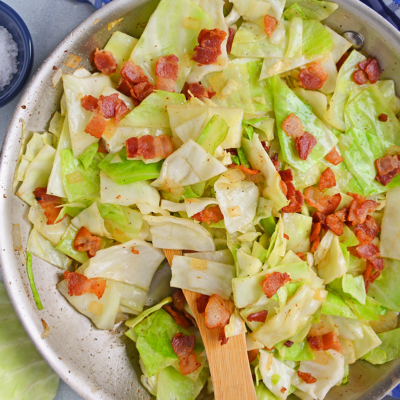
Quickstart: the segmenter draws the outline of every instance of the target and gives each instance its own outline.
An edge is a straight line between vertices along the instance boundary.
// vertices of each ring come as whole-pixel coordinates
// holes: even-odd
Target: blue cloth
[[[97,9],[101,8],[103,5],[107,4],[113,0],[76,0],[82,2],[87,2],[91,4]]]

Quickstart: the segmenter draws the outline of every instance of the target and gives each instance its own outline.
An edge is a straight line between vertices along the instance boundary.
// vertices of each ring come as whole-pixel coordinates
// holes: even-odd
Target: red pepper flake
[[[283,235],[286,240],[289,240],[289,236],[286,234]]]
[[[140,254],[139,253],[139,251],[134,248],[134,246],[131,247],[131,252],[136,255]]]

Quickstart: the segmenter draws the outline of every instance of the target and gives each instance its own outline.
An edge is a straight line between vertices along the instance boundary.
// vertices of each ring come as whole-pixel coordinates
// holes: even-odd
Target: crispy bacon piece
[[[192,321],[185,316],[182,312],[178,311],[173,307],[169,305],[165,305],[164,308],[174,319],[178,325],[182,326],[185,330],[186,329],[193,325]]]
[[[101,238],[97,236],[91,234],[85,227],[81,227],[77,233],[74,242],[74,249],[77,251],[87,251],[88,255],[92,257],[96,255],[97,251],[100,250],[101,244]]]
[[[299,78],[299,85],[304,88],[310,90],[314,90],[321,89],[326,81],[328,77],[328,73],[324,69],[319,62],[313,62],[308,66],[300,71]]]
[[[117,67],[117,63],[112,53],[108,51],[102,50],[100,50],[97,48],[94,55],[94,63],[96,68],[100,71],[106,75],[109,75],[115,72]]]
[[[276,170],[279,172],[279,171],[281,164],[278,160],[278,153],[275,153],[271,158],[271,160]]]
[[[290,200],[290,204],[281,209],[283,213],[296,213],[301,212],[301,205],[294,196]]]
[[[133,86],[132,85],[128,80],[122,79],[121,79],[117,87],[117,90],[123,94],[129,97],[131,96],[131,90]]]
[[[270,146],[269,146],[267,141],[261,141],[262,146],[265,151],[266,152],[268,153],[270,149]]]
[[[137,66],[132,60],[127,60],[124,64],[121,70],[121,75],[123,80],[125,80],[134,85],[145,82],[149,82],[147,77],[143,72],[141,68],[142,67]]]
[[[264,32],[268,35],[266,36],[271,36],[274,31],[276,28],[277,24],[277,20],[273,17],[267,14],[264,18]]]
[[[317,351],[322,351],[323,349],[323,344],[322,337],[320,336],[309,336],[307,339],[307,341],[310,346],[312,350]]]
[[[358,245],[356,248],[357,253],[360,257],[370,261],[375,258],[379,257],[380,253],[380,252],[379,248],[375,245],[371,243],[367,243],[369,244]]]
[[[297,256],[304,261],[306,261],[306,257],[304,253],[300,252],[296,253]]]
[[[229,339],[229,338],[226,337],[224,328],[220,328],[220,330],[218,340],[221,341],[221,346],[227,344]]]
[[[383,113],[378,116],[378,120],[382,122],[387,122],[388,118],[388,115]]]
[[[304,199],[302,194],[298,189],[297,192],[292,182],[289,181],[285,183],[286,182],[281,181],[283,189],[285,186],[286,188],[286,194],[284,190],[283,191],[289,201],[290,199],[290,204],[282,208],[282,212],[287,213],[293,213],[300,212],[301,208],[304,203]]]
[[[312,229],[309,240],[311,242],[315,241],[318,237],[319,239],[319,234],[321,230],[322,226],[320,222],[315,223],[314,221],[312,224]]]
[[[353,77],[354,82],[358,85],[363,85],[367,83],[368,82],[368,78],[367,74],[363,71],[362,70],[358,70],[354,72]]]
[[[344,158],[338,153],[335,147],[324,157],[330,163],[334,165],[338,165],[339,163],[343,162]]]
[[[281,180],[280,182],[279,180],[279,185],[281,190],[283,194],[287,197],[288,189],[287,190],[287,185]]]
[[[367,73],[368,77],[369,80],[371,84],[375,84],[379,80],[381,72],[379,65],[376,59],[372,59],[365,68],[365,72]]]
[[[354,226],[361,224],[365,221],[368,214],[374,212],[379,205],[380,204],[376,202],[371,200],[366,200],[361,203],[357,200],[353,200],[350,206],[348,215],[347,220]]]
[[[381,258],[374,258],[368,261],[372,266],[372,267],[375,271],[382,272],[384,268],[383,259]]]
[[[326,219],[326,224],[327,226],[335,235],[340,236],[343,234],[343,225],[346,220],[347,213],[347,209],[343,209],[339,211],[338,211],[333,214],[327,216]]]
[[[33,193],[36,199],[40,205],[47,219],[46,225],[54,225],[61,211],[61,208],[56,207],[61,205],[61,198],[57,196],[49,195],[47,193],[47,187],[43,188],[36,188]],[[65,217],[65,215],[59,222],[61,222]]]
[[[343,349],[337,336],[332,332],[328,332],[322,336],[323,350],[326,351],[330,349],[336,350],[337,351],[342,354],[343,354]]]
[[[162,90],[171,92],[175,92],[175,83],[177,79],[179,71],[179,64],[178,66],[179,58],[172,54],[165,57],[159,57],[156,63],[155,70],[155,74],[158,79],[154,89],[158,90]]]
[[[367,293],[368,291],[370,286],[380,275],[384,267],[382,258],[374,258],[372,259],[367,261],[366,265],[366,269],[363,274],[366,291]],[[373,273],[371,272],[376,271]]]
[[[203,98],[203,97],[211,99],[216,93],[217,92],[212,91],[211,85],[208,89],[208,91],[203,87],[201,83],[195,83],[189,84],[186,82],[182,90],[182,94],[184,94],[189,101],[192,96],[199,99]]]
[[[355,193],[347,192],[347,195],[351,196],[355,200],[359,203],[361,204],[367,200],[361,195]]]
[[[324,215],[328,215],[333,213],[339,205],[341,201],[341,197],[340,192],[332,196],[324,196],[319,189],[311,186],[307,188],[305,192],[304,197],[306,201],[310,206],[315,208]]]
[[[64,278],[68,283],[68,294],[71,296],[80,296],[86,293],[92,293],[96,295],[98,299],[101,299],[103,295],[106,288],[106,279],[96,278],[89,279],[82,274],[74,272],[66,271],[64,273]]]
[[[293,174],[291,170],[292,169],[286,169],[288,170],[279,171],[279,173],[284,183],[293,181]]]
[[[327,229],[326,224],[326,216],[320,212],[319,211],[315,211],[313,215],[313,222],[316,223],[320,222],[322,228]]]
[[[197,310],[200,314],[204,315],[206,308],[207,305],[210,298],[210,296],[198,293],[196,297],[196,300]]]
[[[264,292],[268,298],[271,298],[278,290],[280,288],[286,283],[291,281],[291,280],[290,276],[286,273],[275,272],[268,274],[269,273],[266,274],[264,279],[261,283]]]
[[[217,294],[213,294],[209,299],[205,311],[205,323],[208,329],[223,328],[228,324],[231,316],[231,312],[227,308],[225,304],[223,299]]]
[[[258,349],[255,349],[248,351],[248,355],[249,363],[252,363],[257,357],[259,352]]]
[[[321,175],[320,180],[318,187],[320,191],[321,191],[326,188],[331,188],[335,186],[336,186],[336,179],[334,174],[332,170],[328,167],[325,171],[323,171]]]
[[[268,313],[267,309],[262,311],[251,314],[247,317],[247,320],[250,322],[256,321],[257,322],[262,322],[264,323],[267,317]]]
[[[199,46],[196,46],[194,49],[195,55],[191,58],[200,65],[206,65],[213,64],[217,63],[218,56],[222,54],[221,47],[222,43],[227,35],[228,34],[224,31],[216,28],[212,30],[202,29],[199,34],[198,39]]]
[[[217,205],[206,208],[198,213],[194,214],[192,218],[198,221],[207,223],[209,226],[211,222],[217,223],[223,219],[224,219],[224,217],[218,205]]]
[[[310,384],[312,384],[316,382],[318,380],[309,373],[305,373],[298,370],[297,373],[297,374],[301,380],[302,379],[305,383]]]
[[[119,99],[118,94],[114,93],[114,94],[107,96],[105,96],[101,95],[98,102],[99,110],[100,114],[104,117],[107,118],[111,118],[115,116],[115,109],[119,101]]]
[[[174,307],[179,311],[183,311],[186,304],[186,299],[184,295],[182,290],[179,290],[175,292],[172,298]]]
[[[234,39],[234,38],[236,31],[232,28],[228,28],[229,34],[227,41],[226,47],[227,51],[227,54],[230,54],[231,52],[232,46]]]
[[[307,132],[304,132],[303,136],[299,137],[296,137],[295,142],[296,150],[298,151],[299,155],[299,156],[302,160],[306,160],[308,156],[316,145],[317,141],[314,136]]]
[[[126,115],[130,110],[125,103],[125,102],[120,99],[117,100],[119,100],[115,108],[115,113],[114,120],[115,124],[118,124],[124,115]]]
[[[173,153],[173,146],[171,138],[167,135],[162,135],[155,137],[149,135],[145,135],[140,138],[133,137],[125,141],[127,152],[127,158],[134,158],[141,155],[144,159],[153,159],[159,157],[166,158]]]
[[[149,82],[143,82],[136,84],[132,87],[131,92],[131,94],[132,98],[137,100],[141,102],[151,94],[154,90],[154,86]]]
[[[354,227],[354,232],[361,245],[370,243],[373,239],[377,236],[381,229],[380,227],[372,216],[368,215],[367,214],[366,220],[362,223]]]
[[[367,66],[371,61],[371,59],[369,58],[364,61],[359,63],[358,66],[359,69],[364,71]]]
[[[105,142],[103,138],[101,138],[98,143],[99,143],[99,146],[97,152],[99,153],[103,153],[107,154],[108,152],[108,150]]]
[[[286,240],[289,240],[289,236],[286,234],[283,235]]]
[[[101,138],[105,129],[107,125],[107,120],[104,118],[99,114],[92,119],[90,121],[87,125],[85,129],[85,132],[97,138]]]
[[[378,175],[376,176],[376,180],[385,186],[390,183],[392,179],[400,173],[400,161],[398,156],[391,156],[387,156],[382,158],[375,161],[375,165],[378,171]]]
[[[292,113],[290,113],[287,118],[283,121],[282,126],[282,128],[284,131],[288,136],[292,136],[294,138],[300,137],[304,135],[304,127],[299,117]]]
[[[134,248],[134,246],[131,247],[131,252],[136,255],[140,254],[139,251]]]
[[[92,112],[97,110],[98,106],[98,99],[95,97],[91,95],[85,95],[81,100],[81,105],[85,110],[90,111]]]
[[[320,241],[319,235],[312,243],[311,245],[310,252],[315,252],[317,249],[319,245]]]
[[[288,390],[284,387],[282,387],[280,390],[281,393],[284,393]]]
[[[293,346],[292,345],[294,344],[294,342],[287,340],[284,344],[285,346],[289,348]]]
[[[175,353],[178,357],[180,361],[179,363],[180,371],[181,375],[186,375],[191,373],[197,369],[202,365],[197,361],[196,354],[193,353],[195,345],[195,336],[185,335],[178,333],[174,335],[171,341],[172,347]]]

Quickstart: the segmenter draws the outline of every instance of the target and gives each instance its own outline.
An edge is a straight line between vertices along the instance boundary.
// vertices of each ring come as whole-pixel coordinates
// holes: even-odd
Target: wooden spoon
[[[182,290],[185,296],[189,306],[195,318],[201,334],[206,351],[214,388],[215,400],[257,400],[248,358],[245,334],[239,335],[229,338],[228,343],[224,345],[218,340],[219,334],[219,329],[215,329],[211,330],[206,327],[204,317],[197,310],[196,297],[197,293],[187,290]],[[163,249],[170,266],[175,255],[182,255],[182,250],[177,250]],[[225,301],[226,306],[233,312],[234,306],[233,301]]]

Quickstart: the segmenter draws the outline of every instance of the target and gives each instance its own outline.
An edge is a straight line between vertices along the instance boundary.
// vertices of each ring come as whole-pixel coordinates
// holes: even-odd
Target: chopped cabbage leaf
[[[211,261],[224,264],[233,265],[234,265],[234,259],[230,250],[229,249],[225,249],[223,250],[219,250],[212,252],[203,252],[189,253],[185,253],[184,256]]]
[[[239,14],[246,20],[250,21],[254,21],[258,19],[260,15],[264,15],[268,14],[271,7],[271,4],[266,0],[252,0],[248,1],[244,0],[232,0],[233,5]]]
[[[78,231],[71,223],[67,229],[60,241],[56,246],[56,250],[57,250],[63,253],[67,256],[81,263],[85,263],[89,259],[88,255],[86,251],[79,251],[75,250],[74,245],[74,240]]]
[[[366,295],[364,279],[362,275],[355,277],[351,274],[347,274],[343,276],[342,284],[344,292],[349,294],[357,300],[362,304],[365,305],[366,299]]]
[[[284,16],[290,19],[292,19],[288,17],[292,14],[287,11],[294,9],[295,4],[300,10],[302,14],[304,19],[312,20],[316,20],[320,21],[325,19],[335,11],[339,7],[338,4],[331,2],[316,0],[286,0],[286,10]]]
[[[225,139],[227,135],[229,128],[227,124],[223,118],[218,116],[219,115],[214,115],[207,124],[203,130],[197,142],[200,145],[209,153],[213,156],[215,156],[215,152],[217,148]]]
[[[400,357],[400,349],[399,345],[400,341],[400,328],[398,328],[387,332],[379,333],[378,336],[383,343],[377,347],[363,357],[363,359],[375,365],[383,364],[392,360]]]
[[[312,218],[301,214],[295,213],[284,213],[283,216],[284,233],[289,237],[286,247],[286,251],[292,251],[295,253],[302,252],[304,253],[310,251],[310,243],[309,239],[311,231],[312,223]]]

